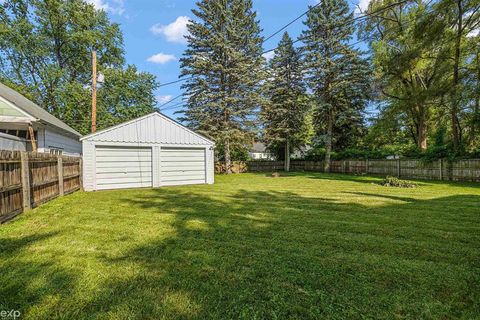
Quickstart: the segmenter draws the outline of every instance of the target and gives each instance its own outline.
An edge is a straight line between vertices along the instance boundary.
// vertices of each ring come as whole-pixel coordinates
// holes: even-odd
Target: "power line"
[[[181,79],[174,81],[168,82],[160,85],[157,87],[161,87],[177,83],[187,80],[187,78],[183,78],[185,79]]]
[[[344,26],[348,23],[354,22],[368,17],[377,15],[382,12],[397,6],[408,2],[411,0],[403,0],[383,7],[373,12],[367,13],[364,14],[350,19],[344,23],[334,26],[334,28],[338,28]],[[294,44],[309,38],[310,37],[300,37],[294,41],[293,42]],[[280,47],[278,46],[276,47],[262,52],[262,55],[270,52],[274,51]],[[314,8],[313,6],[310,10]]]
[[[338,28],[344,26],[348,23],[354,22],[368,17],[375,16],[382,12],[408,2],[409,0],[404,0],[382,7],[375,11],[358,16],[348,20],[342,24],[334,26],[334,28]],[[311,7],[305,12],[301,15],[297,17],[284,26],[262,41],[262,45],[267,41],[295,22],[297,21],[307,14],[312,10],[321,4],[321,2]],[[182,94],[166,102],[157,108],[159,109],[164,106],[172,102],[184,94]],[[179,80],[164,84],[165,85],[176,83],[194,78],[192,75],[191,77]],[[263,51],[260,55],[275,51],[279,46],[275,47],[275,48]],[[309,38],[307,37],[300,37],[292,43],[296,43]],[[352,45],[356,45],[364,40],[361,40]],[[168,110],[167,108],[163,110]]]
[[[306,11],[302,14],[294,19],[272,34],[262,41],[262,45],[263,44],[275,36],[288,27],[306,15],[312,10],[321,4],[321,2],[320,2],[315,5],[311,7]]]
[[[168,104],[183,96],[183,93],[180,94],[169,100],[157,107],[157,109],[159,109]]]
[[[181,102],[174,105],[164,109],[162,111],[177,109],[185,106],[185,102]],[[385,34],[391,32],[391,31],[400,30],[404,25],[408,23],[408,21],[407,21],[403,23],[402,22],[400,26],[396,26],[395,28],[390,28],[384,31]],[[368,36],[351,43],[347,44],[352,47],[366,41],[370,39],[369,38]]]
[[[294,23],[306,15],[312,10],[317,7],[322,3],[320,2],[315,5],[311,7],[306,11],[299,16],[282,27],[264,39],[261,43],[262,45],[269,40],[274,37]],[[169,82],[159,85],[159,87],[162,87],[181,82],[185,81],[194,77],[192,75],[191,77]],[[275,50],[276,48],[275,49],[265,52],[262,53],[262,54]]]

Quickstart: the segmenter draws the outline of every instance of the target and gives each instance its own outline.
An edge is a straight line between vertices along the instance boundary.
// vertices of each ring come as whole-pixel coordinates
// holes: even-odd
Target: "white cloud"
[[[158,53],[148,58],[147,61],[150,62],[158,64],[163,64],[176,60],[176,58],[175,56],[170,54]]]
[[[164,35],[169,42],[183,43],[183,44],[187,43],[185,37],[188,33],[188,29],[187,26],[190,20],[190,18],[186,16],[179,16],[175,21],[167,25],[154,24],[149,30],[155,35]]]
[[[84,0],[88,3],[94,5],[94,7],[98,10],[102,10],[109,13],[117,15],[122,15],[125,11],[124,4],[124,0],[109,0],[111,1],[105,0]]]
[[[158,95],[160,96],[156,96],[156,99],[159,104],[162,104],[167,102],[171,100],[172,99],[172,95]]]
[[[356,5],[355,13],[359,14],[360,13],[364,12],[368,9],[369,3],[370,5],[371,0],[359,0],[357,7]]]
[[[262,55],[267,61],[267,62],[271,60],[274,56],[275,55],[274,51],[270,51],[270,52],[265,53]]]

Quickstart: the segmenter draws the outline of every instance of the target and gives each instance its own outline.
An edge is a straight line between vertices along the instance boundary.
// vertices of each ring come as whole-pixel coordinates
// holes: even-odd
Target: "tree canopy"
[[[154,75],[137,71],[135,66],[125,66],[123,43],[123,37],[118,24],[110,22],[106,13],[81,0],[6,0],[0,8],[0,80],[28,97],[38,104],[82,133],[87,133],[89,129],[91,68],[91,51],[96,50],[98,58],[98,70],[105,75],[105,84],[99,91],[99,128],[115,124],[153,110],[155,106],[154,91],[157,85]]]

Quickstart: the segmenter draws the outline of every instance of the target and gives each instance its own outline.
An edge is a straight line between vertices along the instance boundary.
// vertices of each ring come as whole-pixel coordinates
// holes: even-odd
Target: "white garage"
[[[214,143],[210,140],[192,131],[164,115],[156,112],[134,120],[82,137],[83,157],[83,184],[86,191],[126,188],[156,187],[177,185],[196,184],[214,184],[214,157],[213,153]]]

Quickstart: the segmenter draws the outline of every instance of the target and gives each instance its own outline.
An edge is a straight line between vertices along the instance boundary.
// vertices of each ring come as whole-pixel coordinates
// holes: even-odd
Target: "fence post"
[[[439,159],[439,167],[440,171],[439,176],[441,182],[443,179],[443,159]]]
[[[401,166],[400,159],[397,159],[397,177],[400,178],[401,174]]]
[[[29,165],[28,154],[25,152],[21,152],[21,170],[22,186],[23,208],[24,211],[31,209],[31,197],[30,182]]]
[[[342,164],[342,168],[343,166],[342,170],[345,175],[346,171],[346,161],[344,160]]]
[[[366,172],[364,173],[368,174],[369,170],[369,160],[367,157],[366,162]]]
[[[57,164],[58,180],[59,192],[59,196],[63,196],[64,194],[64,188],[63,169],[63,160],[61,156],[58,156],[57,159]]]

